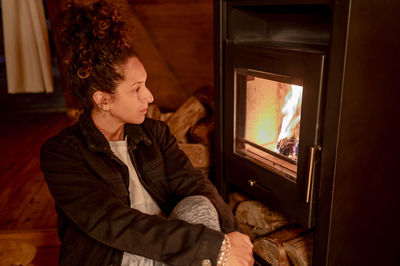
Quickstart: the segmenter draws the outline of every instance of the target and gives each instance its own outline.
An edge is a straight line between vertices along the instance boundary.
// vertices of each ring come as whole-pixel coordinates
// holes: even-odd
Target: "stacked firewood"
[[[205,176],[209,177],[210,159],[210,147],[212,143],[214,127],[214,102],[210,96],[210,92],[212,92],[212,87],[208,86],[204,86],[197,90],[179,109],[174,112],[161,112],[159,107],[155,104],[150,104],[148,109],[147,116],[154,119],[164,121],[168,124],[172,134],[176,137],[180,149],[186,153],[194,167],[202,172]]]
[[[290,266],[288,265],[301,266],[312,265],[313,243],[314,233],[289,219],[280,213],[273,210],[256,200],[252,200],[240,193],[233,193],[229,195],[229,204],[235,214],[235,216],[243,232],[249,236],[254,245],[253,252],[273,266]]]

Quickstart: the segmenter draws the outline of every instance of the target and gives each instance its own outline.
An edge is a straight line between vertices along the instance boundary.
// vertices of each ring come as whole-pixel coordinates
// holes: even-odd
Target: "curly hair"
[[[118,82],[124,78],[121,69],[129,58],[136,55],[132,45],[128,40],[125,23],[121,21],[121,17],[116,6],[110,3],[104,1],[100,1],[87,5],[76,4],[70,1],[68,2],[61,18],[63,20],[56,33],[56,39],[63,63],[67,66],[71,90],[84,109],[90,110],[93,106],[92,95],[98,90],[113,94]]]

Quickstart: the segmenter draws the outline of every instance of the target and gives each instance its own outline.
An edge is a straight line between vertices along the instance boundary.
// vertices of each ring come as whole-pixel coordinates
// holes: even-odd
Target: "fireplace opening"
[[[299,147],[300,133],[301,108],[303,89],[303,84],[302,80],[290,77],[248,69],[237,68],[235,71],[235,114],[236,118],[235,133],[235,143],[234,152],[245,157],[248,157],[258,163],[283,177],[295,182],[297,177],[298,145]]]

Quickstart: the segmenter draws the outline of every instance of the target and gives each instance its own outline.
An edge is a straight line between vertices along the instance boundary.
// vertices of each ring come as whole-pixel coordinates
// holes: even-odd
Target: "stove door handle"
[[[264,191],[264,192],[271,193],[271,191],[267,188],[263,186],[258,184],[254,179],[250,179],[247,181],[248,185],[252,188],[255,187],[260,189]]]
[[[315,165],[316,153],[321,151],[321,146],[319,145],[313,147],[311,147],[310,150],[308,174],[307,188],[306,195],[306,203],[308,203],[310,202],[311,194],[311,185],[313,180],[314,174]]]

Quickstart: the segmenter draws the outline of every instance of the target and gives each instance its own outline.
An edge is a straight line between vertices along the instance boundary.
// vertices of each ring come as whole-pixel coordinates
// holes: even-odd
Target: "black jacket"
[[[145,214],[130,207],[128,186],[129,182],[128,168],[112,153],[108,142],[95,126],[88,113],[83,113],[78,123],[64,130],[44,143],[41,150],[41,167],[51,193],[55,200],[58,214],[58,228],[61,241],[60,256],[60,265],[120,265],[123,251],[162,261],[171,265],[200,265],[204,259],[210,259],[214,266],[223,238],[223,234],[200,225],[189,224],[183,221],[174,220],[168,221],[158,216]],[[141,182],[165,214],[169,215],[176,203],[187,196],[196,195],[203,195],[210,199],[218,211],[223,232],[228,233],[238,229],[232,213],[211,183],[193,168],[186,155],[178,147],[166,124],[155,120],[147,119],[140,125],[127,124],[125,128],[130,156]]]

